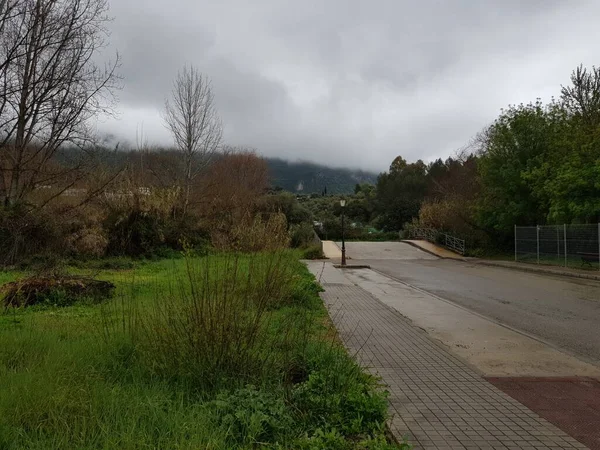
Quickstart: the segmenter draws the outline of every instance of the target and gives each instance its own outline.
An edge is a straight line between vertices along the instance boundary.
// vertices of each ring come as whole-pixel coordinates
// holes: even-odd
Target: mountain
[[[307,162],[291,162],[278,158],[265,158],[269,167],[272,186],[281,188],[290,192],[307,194],[316,193],[321,194],[326,187],[328,194],[340,194],[353,193],[356,183],[367,183],[376,184],[378,174],[360,170],[334,168]],[[113,168],[123,167],[129,162],[139,162],[139,157],[135,151],[120,151],[98,148],[95,155],[98,160]],[[64,148],[55,157],[59,163],[71,163],[77,159],[80,151],[74,148]],[[173,153],[173,158],[181,158],[177,153]]]
[[[307,194],[316,193],[322,193],[326,188],[328,194],[343,194],[353,192],[357,183],[367,183],[376,184],[378,174],[359,170],[333,168],[307,162],[291,162],[276,158],[265,158],[269,165],[273,187],[279,187],[290,192]]]

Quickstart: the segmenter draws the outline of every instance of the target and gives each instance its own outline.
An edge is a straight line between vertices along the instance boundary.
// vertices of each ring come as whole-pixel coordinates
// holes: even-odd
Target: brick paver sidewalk
[[[479,374],[428,337],[426,333],[415,327],[395,310],[383,304],[366,291],[348,281],[340,271],[327,264],[320,266],[313,263],[309,265],[325,289],[322,296],[344,343],[363,365],[382,377],[390,392],[391,428],[397,438],[407,436],[417,449],[586,449],[584,446],[483,379]]]

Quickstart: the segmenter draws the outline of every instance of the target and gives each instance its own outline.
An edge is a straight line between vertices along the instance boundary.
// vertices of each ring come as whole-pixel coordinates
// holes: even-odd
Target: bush
[[[312,221],[312,212],[302,205],[299,204],[294,194],[284,193],[273,195],[265,195],[260,201],[258,205],[258,211],[265,213],[283,213],[286,217],[288,224],[295,225]]]
[[[248,215],[237,224],[233,226],[231,230],[217,231],[213,233],[213,245],[220,250],[233,250],[241,252],[255,252],[280,250],[289,247],[289,237],[285,215],[281,213],[275,213],[264,216],[258,215],[254,216]]]
[[[204,229],[190,216],[174,219],[156,211],[152,210],[145,211],[141,209],[136,208],[129,210],[113,211],[104,222],[105,233],[109,236],[107,249],[109,255],[116,256],[147,257],[169,257],[172,253],[168,250],[175,250],[179,251],[185,248],[189,248],[204,252],[208,246],[209,240],[209,233]]]
[[[309,223],[301,223],[303,224],[292,225],[290,228],[290,243],[293,248],[304,248],[309,246],[315,242],[315,232],[313,226]]]
[[[342,230],[340,218],[336,217],[332,215],[329,215],[322,220],[322,228],[318,232],[320,238],[322,239],[335,240],[341,238]]]
[[[86,228],[77,233],[70,235],[67,239],[67,246],[72,254],[75,256],[92,257],[101,257],[105,255],[109,242],[102,229],[98,228]]]
[[[54,259],[58,255],[62,255],[65,248],[63,234],[59,224],[53,216],[42,210],[33,210],[26,205],[17,205],[7,209],[0,207],[0,254],[0,264],[11,265],[26,260],[36,255],[53,255]]]
[[[309,260],[313,260],[324,259],[325,257],[322,250],[321,245],[312,245],[304,250],[302,256],[303,259]]]
[[[306,382],[297,385],[292,392],[292,399],[295,405],[302,413],[310,425],[319,428],[327,425],[338,430],[345,435],[376,434],[386,419],[387,403],[386,397],[376,392],[376,379],[370,375],[363,373],[359,367],[352,361],[333,355],[336,360],[333,365],[329,364],[322,364],[328,369],[313,371]]]
[[[104,224],[105,229],[109,238],[107,253],[114,256],[125,255],[138,257],[140,256],[149,255],[158,248],[165,244],[164,228],[165,224],[163,220],[159,215],[137,209],[127,211],[116,211],[109,215]]]
[[[445,245],[446,241],[445,242],[445,237],[444,233],[440,232],[437,232],[435,235],[435,243],[439,245]]]
[[[220,258],[187,259],[185,276],[163,291],[155,291],[155,299],[126,331],[132,342],[136,342],[141,364],[149,374],[180,383],[193,391],[210,392],[241,383],[252,383],[278,374],[276,369],[280,363],[275,349],[286,346],[287,341],[294,338],[289,330],[283,333],[269,333],[264,330],[268,325],[269,311],[288,303],[293,296],[294,278],[291,262],[286,253],[255,255],[243,260],[239,255],[230,255]]]

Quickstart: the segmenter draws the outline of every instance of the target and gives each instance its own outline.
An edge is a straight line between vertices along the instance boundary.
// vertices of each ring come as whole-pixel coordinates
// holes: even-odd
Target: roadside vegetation
[[[199,257],[190,253],[181,258],[136,263],[133,269],[99,271],[95,276],[117,285],[113,299],[90,303],[86,297],[66,308],[50,301],[25,308],[6,308],[0,318],[0,448],[207,448],[392,449],[385,436],[387,397],[375,378],[363,372],[339,343],[318,294],[318,286],[294,251],[287,250],[246,255],[227,254]],[[18,278],[18,273],[4,273],[3,279]]]

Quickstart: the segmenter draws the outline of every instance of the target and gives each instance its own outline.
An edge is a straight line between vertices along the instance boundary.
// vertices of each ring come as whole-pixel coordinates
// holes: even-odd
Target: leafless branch
[[[57,151],[67,143],[82,147],[92,143],[90,121],[98,115],[110,113],[115,102],[114,91],[120,87],[120,80],[116,72],[120,62],[118,54],[113,62],[101,67],[93,61],[99,51],[106,47],[108,35],[106,25],[109,20],[107,0],[0,0],[0,88],[0,169],[2,173],[4,203],[9,205],[21,201],[43,180],[48,180],[55,171],[48,170]]]
[[[184,164],[185,194],[184,212],[186,211],[190,201],[190,195],[192,184],[197,176],[210,162],[220,146],[222,137],[222,124],[217,112],[214,100],[214,95],[210,80],[199,72],[196,68],[186,66],[178,75],[174,83],[170,99],[165,104],[164,122],[173,136],[176,145],[182,155]]]

